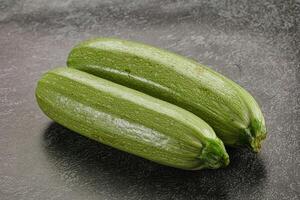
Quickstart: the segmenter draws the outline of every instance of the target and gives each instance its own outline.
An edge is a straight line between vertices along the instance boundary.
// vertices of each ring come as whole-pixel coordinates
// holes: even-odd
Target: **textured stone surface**
[[[300,116],[300,58],[300,4],[299,0],[291,1],[232,1],[215,0],[211,1],[161,1],[157,0],[145,1],[129,1],[111,0],[101,1],[91,0],[87,1],[75,0],[62,1],[0,0],[0,199],[49,199],[53,200],[64,199],[183,199],[299,199],[300,187],[300,150],[299,146]],[[69,49],[81,40],[99,36],[111,36],[140,41],[174,51],[197,60],[208,65],[242,85],[254,95],[262,107],[265,117],[269,134],[260,154],[255,155],[245,150],[229,149],[232,164],[227,168],[213,171],[209,170],[190,172],[164,167],[105,146],[80,136],[54,123],[42,114],[35,102],[34,91],[36,82],[43,72],[60,65],[64,65]]]

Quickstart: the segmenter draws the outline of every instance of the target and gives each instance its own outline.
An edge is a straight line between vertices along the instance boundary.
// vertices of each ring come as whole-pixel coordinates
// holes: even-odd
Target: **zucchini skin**
[[[161,49],[135,42],[110,38],[99,38],[82,42],[73,48],[68,57],[67,64],[68,67],[78,69],[125,86],[132,88],[181,107],[195,114],[207,122],[214,130],[220,139],[227,145],[235,147],[247,146],[256,153],[261,149],[261,141],[266,138],[266,128],[264,118],[259,106],[253,97],[244,89],[234,82],[209,68],[200,64],[195,61]]]
[[[64,67],[52,70],[43,75],[39,81],[36,90],[36,98],[39,106],[44,113],[50,118],[64,126],[87,137],[102,143],[164,165],[189,170],[195,170],[205,168],[218,168],[228,165],[229,161],[228,155],[221,140],[217,138],[212,128],[205,122],[193,114],[179,107],[134,90],[103,79],[78,70]]]

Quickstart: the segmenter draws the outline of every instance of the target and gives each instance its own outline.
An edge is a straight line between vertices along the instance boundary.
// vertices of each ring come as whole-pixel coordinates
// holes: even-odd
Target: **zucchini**
[[[64,126],[87,137],[113,147],[162,164],[178,168],[190,170],[195,170],[205,168],[217,168],[228,165],[229,161],[228,155],[221,140],[215,134],[212,128],[205,122],[193,114],[181,108],[167,102],[157,99],[145,94],[84,72],[74,69],[65,67],[52,70],[43,75],[39,81],[36,90],[36,97],[38,104],[43,112],[50,118]]]
[[[256,152],[260,151],[261,142],[266,136],[266,128],[263,115],[255,99],[244,89],[232,81],[218,73],[192,60],[170,52],[143,44],[135,42],[109,38],[100,38],[83,42],[73,48],[68,57],[67,63],[68,67],[78,69],[93,74],[97,76],[134,89],[145,93],[157,98],[164,100],[190,111],[204,120],[214,129],[218,137],[227,145],[235,147],[246,146]]]

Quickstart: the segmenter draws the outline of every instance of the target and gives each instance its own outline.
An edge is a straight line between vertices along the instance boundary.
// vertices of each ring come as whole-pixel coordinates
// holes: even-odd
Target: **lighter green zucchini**
[[[148,94],[154,97],[164,100],[190,111],[204,120],[214,129],[219,138],[223,141],[225,145],[235,146],[245,146],[249,147],[256,152],[260,150],[261,142],[266,136],[266,129],[263,115],[256,101],[249,93],[237,84],[218,73],[192,60],[170,52],[143,44],[124,40],[108,38],[100,38],[83,42],[73,48],[69,55],[67,62],[68,67],[75,68],[114,82],[140,91]]]
[[[218,168],[228,165],[229,161],[228,155],[221,140],[217,138],[212,128],[205,122],[193,114],[181,108],[132,89],[117,84],[75,69],[67,68],[58,68],[44,74],[38,83],[36,90],[36,97],[38,104],[43,112],[50,118],[64,126],[87,137],[116,148],[156,162],[162,164],[182,169],[193,170],[205,168]]]

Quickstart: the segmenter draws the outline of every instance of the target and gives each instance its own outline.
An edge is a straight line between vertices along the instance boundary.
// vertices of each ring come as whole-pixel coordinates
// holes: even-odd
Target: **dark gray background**
[[[28,0],[0,0],[0,199],[52,199],[176,199],[299,199],[300,188],[299,184],[300,158],[299,138],[300,122],[299,48],[300,44],[300,1],[260,1],[235,0],[227,1],[216,0],[210,1],[122,1],[70,0],[66,1]],[[70,48],[81,40],[98,36],[111,36],[140,41],[174,51],[202,62],[237,82],[251,92],[260,104],[264,113],[268,130],[268,136],[260,153],[256,155],[246,150],[228,149],[231,160],[230,166],[224,169],[189,172],[162,166],[102,145],[78,135],[54,123],[43,114],[37,106],[34,95],[35,85],[41,74],[54,67],[64,65]]]

